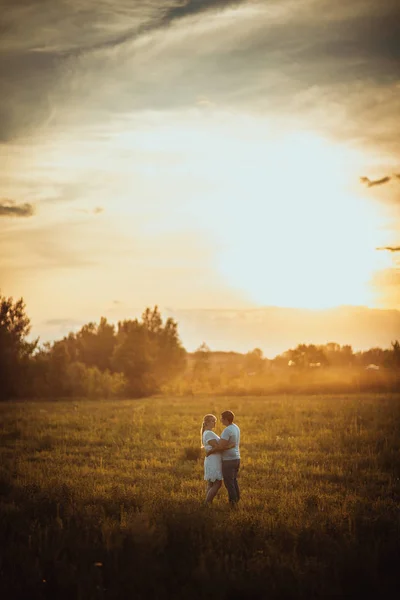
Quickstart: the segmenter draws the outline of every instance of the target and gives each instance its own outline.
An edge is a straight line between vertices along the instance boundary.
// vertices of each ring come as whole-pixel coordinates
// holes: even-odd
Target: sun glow
[[[358,177],[365,158],[361,153],[306,131],[294,131],[261,119],[223,114],[214,109],[205,119],[202,115],[190,120],[169,123],[139,137],[125,136],[125,142],[169,157],[168,174],[179,182],[178,197],[184,198],[180,210],[180,224],[203,229],[217,248],[215,264],[222,279],[234,288],[245,292],[250,301],[257,304],[315,308],[324,308],[341,304],[374,305],[371,278],[375,271],[389,266],[389,257],[375,250],[383,239],[382,230],[383,216],[359,186]]]
[[[201,105],[181,114],[147,113],[108,130],[105,145],[96,140],[59,145],[59,153],[41,154],[55,177],[71,173],[79,163],[96,176],[89,179],[97,184],[88,188],[87,178],[82,179],[81,192],[92,216],[94,206],[105,206],[105,213],[89,226],[93,240],[109,240],[107,252],[95,251],[99,283],[91,285],[91,293],[102,289],[103,281],[134,268],[139,280],[144,270],[152,284],[147,293],[162,303],[180,306],[184,296],[186,305],[198,305],[200,291],[179,276],[167,290],[159,274],[148,274],[161,260],[171,276],[183,267],[201,275],[201,289],[207,289],[202,305],[212,307],[226,302],[222,289],[231,290],[241,304],[301,307],[319,309],[345,304],[374,306],[374,290],[371,283],[375,271],[391,267],[391,256],[375,249],[386,244],[382,204],[374,203],[359,183],[359,176],[368,157],[361,152],[286,123],[220,111],[218,107]],[[131,295],[124,278],[112,288],[124,298]],[[74,218],[80,222],[91,217],[77,211]],[[65,203],[66,218],[70,207]]]
[[[325,308],[342,304],[373,305],[372,277],[376,271],[389,266],[390,258],[375,250],[383,238],[380,226],[384,222],[376,206],[357,189],[359,168],[357,155],[308,133],[284,135],[278,140],[254,151],[248,146],[248,168],[227,172],[223,186],[232,206],[241,205],[242,209],[227,215],[226,221],[230,223],[220,258],[220,272],[233,283],[246,289],[256,303],[309,308]]]

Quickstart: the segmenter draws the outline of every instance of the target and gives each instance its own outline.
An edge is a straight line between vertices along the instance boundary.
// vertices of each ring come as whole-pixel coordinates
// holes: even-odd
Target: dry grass
[[[288,396],[245,398],[154,398],[132,401],[36,402],[0,404],[1,427],[0,516],[0,568],[2,579],[0,590],[5,598],[153,598],[205,598],[360,597],[370,593],[389,598],[398,585],[400,472],[400,395]],[[203,506],[202,458],[199,452],[199,430],[203,414],[229,408],[235,412],[242,432],[241,506],[231,513],[224,488],[210,509]]]

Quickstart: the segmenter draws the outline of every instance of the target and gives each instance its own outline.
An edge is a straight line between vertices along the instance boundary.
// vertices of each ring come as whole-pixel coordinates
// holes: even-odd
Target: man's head
[[[232,424],[233,421],[235,416],[233,412],[228,410],[221,413],[221,421],[224,426],[228,426],[228,425]]]

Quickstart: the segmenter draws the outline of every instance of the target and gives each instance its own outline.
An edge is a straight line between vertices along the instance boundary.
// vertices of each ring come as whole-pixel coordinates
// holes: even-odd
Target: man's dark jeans
[[[240,492],[237,480],[237,477],[240,465],[240,459],[233,460],[228,460],[222,461],[222,474],[224,479],[224,483],[228,493],[230,503],[234,504],[238,502],[240,498]]]

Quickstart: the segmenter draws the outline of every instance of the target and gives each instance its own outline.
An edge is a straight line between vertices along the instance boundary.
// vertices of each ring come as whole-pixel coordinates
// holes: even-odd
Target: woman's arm
[[[217,448],[218,446],[218,440],[212,439],[211,439],[205,443],[207,443],[207,444],[212,446],[213,448]]]
[[[206,456],[208,456],[213,453],[217,452],[221,452],[225,450],[230,448],[235,447],[235,443],[230,442],[227,440],[221,439],[217,441],[217,440],[214,439],[209,441],[206,443],[212,446],[212,450],[206,452]]]

